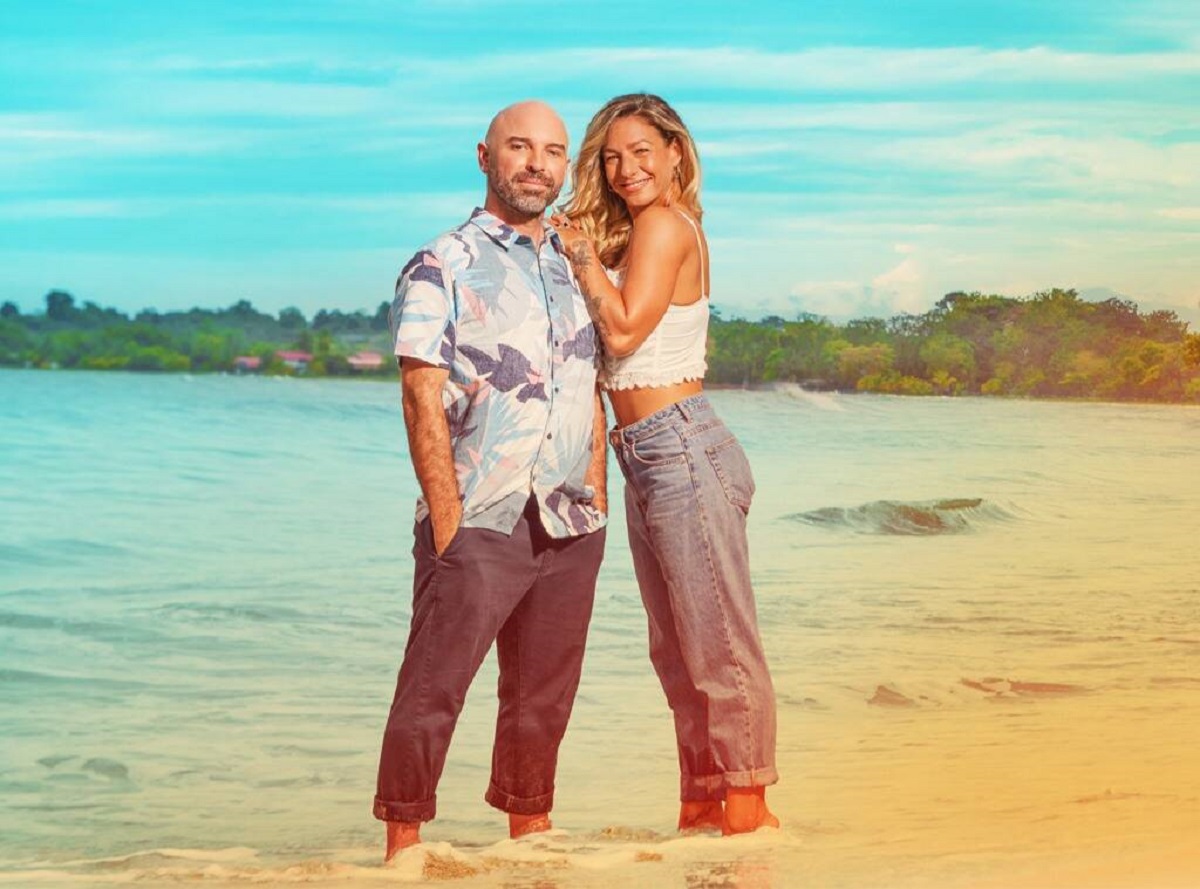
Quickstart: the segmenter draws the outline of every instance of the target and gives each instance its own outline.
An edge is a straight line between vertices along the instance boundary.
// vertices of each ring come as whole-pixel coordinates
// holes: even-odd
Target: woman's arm
[[[676,212],[664,207],[649,207],[640,214],[634,225],[627,250],[626,271],[622,287],[618,289],[607,277],[590,241],[576,230],[560,228],[568,254],[594,322],[609,352],[618,357],[630,354],[650,335],[667,310],[676,288],[678,276],[690,244],[696,243],[692,231]]]

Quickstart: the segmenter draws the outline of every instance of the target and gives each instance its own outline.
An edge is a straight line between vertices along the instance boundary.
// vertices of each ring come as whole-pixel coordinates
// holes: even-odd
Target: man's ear
[[[488,171],[488,148],[485,142],[479,142],[477,145],[477,160],[480,171],[486,174]]]

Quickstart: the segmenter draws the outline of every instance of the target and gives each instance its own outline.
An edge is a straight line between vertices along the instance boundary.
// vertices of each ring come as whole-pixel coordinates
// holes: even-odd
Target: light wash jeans
[[[775,766],[776,718],[774,692],[759,635],[750,578],[746,521],[755,485],[743,449],[703,395],[695,395],[609,434],[624,475],[628,531],[635,569],[649,622],[650,656],[674,715],[681,775],[682,801],[721,800],[727,788],[763,787],[779,780]]]

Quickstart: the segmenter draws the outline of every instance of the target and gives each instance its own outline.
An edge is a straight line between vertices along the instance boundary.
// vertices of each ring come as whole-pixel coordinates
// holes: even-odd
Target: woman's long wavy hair
[[[634,93],[615,97],[605,104],[590,121],[572,171],[573,193],[563,213],[581,224],[583,231],[594,241],[601,263],[610,268],[620,266],[632,231],[632,219],[623,199],[610,188],[606,178],[602,154],[610,126],[621,117],[637,116],[656,128],[666,142],[678,146],[681,158],[677,176],[670,185],[666,197],[668,203],[683,208],[699,222],[702,213],[699,197],[701,180],[698,154],[693,138],[675,110],[659,96],[646,93]]]

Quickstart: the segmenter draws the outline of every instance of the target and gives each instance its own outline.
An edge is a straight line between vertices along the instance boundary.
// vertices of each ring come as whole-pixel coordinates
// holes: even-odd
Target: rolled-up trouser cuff
[[[495,808],[510,814],[529,815],[548,813],[553,807],[553,792],[530,797],[517,797],[502,790],[490,783],[485,795],[485,801]]]
[[[732,772],[704,775],[681,775],[680,784],[680,799],[684,802],[694,802],[724,800],[727,789],[734,788],[764,787],[778,782],[778,774],[774,765],[768,767],[737,772]]]
[[[774,766],[765,767],[738,772],[727,772],[724,776],[726,789],[733,788],[741,789],[767,786],[777,783],[779,779],[778,772]]]
[[[382,800],[376,795],[373,807],[373,814],[376,819],[383,821],[415,823],[431,821],[436,817],[436,797],[417,803],[391,802]]]
[[[707,775],[694,775],[680,774],[680,798],[682,802],[695,802],[720,801],[724,799],[725,791],[725,781],[722,773]]]

